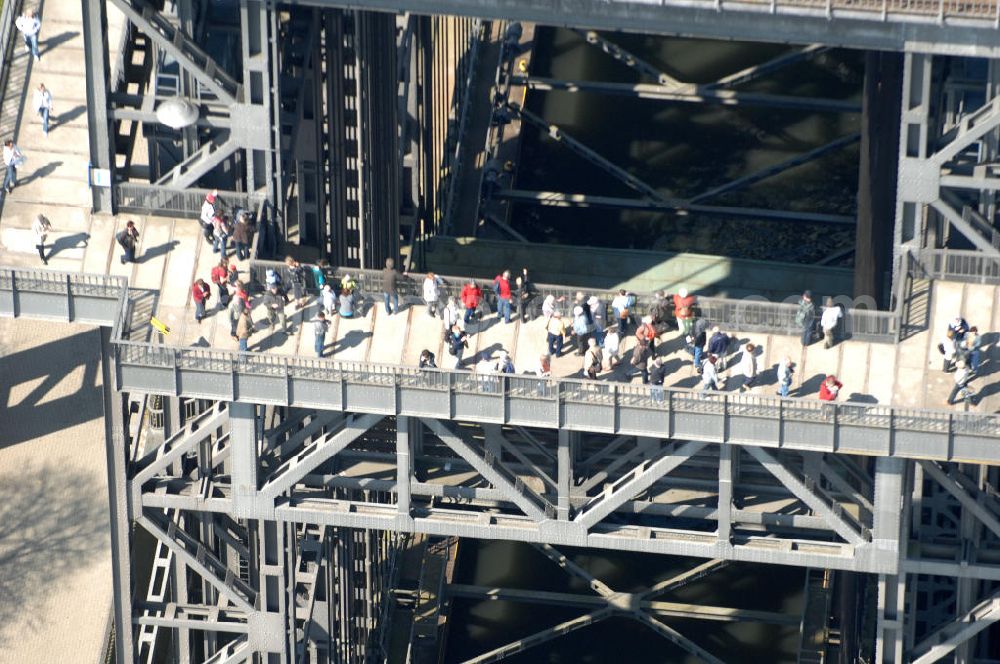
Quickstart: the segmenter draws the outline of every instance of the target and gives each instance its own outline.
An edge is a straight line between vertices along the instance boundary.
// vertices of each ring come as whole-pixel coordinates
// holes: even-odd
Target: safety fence
[[[918,278],[923,278],[986,284],[1000,284],[1000,259],[975,250],[933,249],[921,249],[910,253],[914,260],[911,270]]]
[[[198,218],[206,195],[212,190],[202,189],[183,189],[142,183],[125,182],[114,184],[114,204],[119,212],[138,214],[157,215],[184,218]],[[257,210],[266,198],[263,194],[226,191],[218,191],[218,198],[227,209],[233,210],[240,208],[253,211]]]
[[[796,322],[797,304],[785,302],[770,302],[760,298],[730,299],[698,296],[696,308],[697,315],[729,331],[780,334],[801,334],[801,327]],[[898,315],[894,312],[844,306],[841,328],[845,338],[894,344],[899,328]],[[565,315],[581,292],[598,298],[601,307],[611,316],[610,306],[619,291],[543,284],[534,284],[535,293],[525,308],[531,316],[540,315],[543,301],[551,294]],[[336,282],[348,274],[356,283],[360,297],[382,298],[382,272],[374,270],[344,269],[327,269],[323,279]],[[465,277],[437,275],[441,280],[440,290],[442,303],[452,296],[458,301],[463,285],[475,280],[482,290],[485,309],[496,311],[496,296],[488,280],[476,280]],[[251,260],[249,273],[251,283],[263,288],[268,270],[275,270],[287,286],[289,282],[288,268],[282,262]],[[424,274],[406,276],[398,280],[397,289],[401,301],[413,304],[421,303]],[[657,293],[629,293],[635,297],[634,313],[641,315],[653,311],[658,301]],[[314,292],[318,289],[320,270],[314,266],[306,266],[307,288]],[[838,297],[834,300],[838,305],[850,303],[850,299]],[[814,299],[818,306],[822,301],[818,294]]]
[[[829,18],[840,17],[862,19],[905,22],[971,24],[996,27],[1000,22],[1000,11],[996,0],[750,0],[696,0],[675,3],[687,7],[705,7],[720,11],[766,11],[773,14],[821,15]],[[676,4],[671,0],[663,0],[664,7]],[[616,4],[623,0],[610,0]]]
[[[793,449],[1000,463],[1000,416],[851,403],[830,403],[809,399],[792,399],[560,378],[477,374],[328,359],[248,353],[207,348],[177,347],[128,340],[131,301],[125,278],[38,270],[1,268],[0,273],[0,316],[78,321],[113,327],[116,385],[123,390],[197,398],[429,417],[781,447]]]

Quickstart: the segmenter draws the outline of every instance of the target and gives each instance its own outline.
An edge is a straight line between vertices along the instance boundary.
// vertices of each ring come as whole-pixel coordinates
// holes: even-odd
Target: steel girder
[[[894,572],[898,546],[884,524],[897,510],[879,508],[879,490],[898,491],[899,486],[876,481],[875,495],[864,495],[864,487],[848,492],[849,480],[825,481],[822,476],[800,478],[801,459],[793,453],[777,458],[755,448],[749,455],[762,461],[779,483],[747,465],[740,472],[737,449],[693,441],[675,443],[653,439],[601,438],[582,447],[577,433],[540,431],[529,437],[514,429],[396,416],[395,444],[357,449],[356,441],[368,440],[384,418],[379,415],[333,417],[308,414],[299,432],[284,436],[252,436],[253,407],[232,405],[226,410],[217,407],[205,415],[197,431],[207,437],[227,414],[230,423],[210,447],[181,434],[141,460],[130,478],[130,497],[135,511],[161,509],[227,514],[248,519],[585,546],[864,571]],[[759,492],[768,482],[777,507],[762,510],[739,504],[741,492]],[[222,463],[217,457],[200,464],[179,462],[200,445],[209,454],[225,459],[226,474],[214,470]],[[366,491],[382,492],[388,498],[374,501],[358,495]],[[684,491],[694,491],[701,500],[676,502]],[[695,479],[708,467],[718,480]],[[891,479],[898,467],[876,473]],[[418,450],[413,435],[424,439]],[[550,442],[531,441],[540,434]],[[802,514],[802,504],[814,514]],[[547,446],[552,454],[538,454]]]
[[[997,188],[992,178],[987,176],[979,157],[969,155],[979,141],[994,140],[1000,124],[1000,97],[984,82],[986,102],[978,108],[958,115],[952,127],[935,124],[934,99],[935,86],[934,59],[931,55],[905,54],[902,89],[903,100],[900,130],[894,255],[898,262],[904,247],[937,246],[947,242],[948,228],[955,229],[979,251],[1000,263],[1000,232],[972,205],[965,204],[959,195],[946,187],[984,192]],[[943,220],[942,237],[935,237],[935,226],[928,224],[927,215],[931,210]]]

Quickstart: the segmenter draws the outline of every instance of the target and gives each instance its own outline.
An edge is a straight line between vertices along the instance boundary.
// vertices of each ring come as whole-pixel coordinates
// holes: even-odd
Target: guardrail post
[[[723,392],[722,397],[723,408],[722,411],[722,422],[721,441],[719,442],[726,443],[729,439],[729,395]]]
[[[73,298],[71,290],[71,276],[67,273],[64,277],[66,292],[66,306],[67,322],[73,322],[75,315],[73,303]]]

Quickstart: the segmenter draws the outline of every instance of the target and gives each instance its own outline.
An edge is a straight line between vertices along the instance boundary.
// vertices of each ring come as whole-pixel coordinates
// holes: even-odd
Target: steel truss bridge
[[[704,399],[691,392],[620,386],[603,393],[580,381],[475,375],[162,346],[143,340],[130,321],[136,301],[122,278],[7,269],[0,271],[0,315],[83,322],[102,326],[111,487],[119,658],[149,660],[160,628],[176,630],[182,646],[212,661],[297,660],[305,647],[318,654],[309,632],[341,625],[345,642],[364,643],[370,656],[379,654],[375,615],[387,605],[387,591],[374,578],[394,565],[392,538],[407,534],[513,540],[535,544],[556,560],[565,558],[553,547],[572,546],[705,558],[706,571],[731,560],[876,574],[879,578],[878,661],[935,662],[999,618],[998,596],[986,592],[1000,577],[1000,503],[994,488],[1000,480],[1000,416],[909,411],[855,404],[822,404],[733,395]],[[917,638],[904,607],[918,598],[906,581],[920,575],[951,577],[965,590],[968,613]],[[580,626],[612,614],[633,617],[706,661],[720,660],[651,616],[649,610],[678,611],[640,597],[628,602],[609,589]],[[155,578],[145,599],[132,591],[138,534],[156,544]],[[324,592],[319,572],[324,554],[346,580],[361,573],[356,585]],[[135,401],[155,400],[161,434],[140,428]],[[367,619],[351,609],[344,593],[365,600]],[[957,507],[961,536],[941,526],[942,514],[954,519]],[[512,652],[547,639],[528,638],[503,651]]]
[[[401,537],[417,533],[531,542],[573,574],[586,579],[555,547],[578,546],[703,558],[692,578],[734,560],[877,575],[876,661],[974,661],[976,635],[1000,619],[1000,454],[998,417],[853,404],[825,405],[730,395],[701,399],[686,391],[513,377],[482,380],[467,374],[157,345],[133,336],[129,313],[137,304],[121,279],[0,269],[0,315],[81,322],[102,326],[116,612],[114,633],[118,662],[152,661],[168,629],[179,661],[359,661],[385,652],[379,634]],[[1000,5],[996,1],[802,0],[664,0],[658,3],[591,0],[389,0],[297,2],[286,26],[270,1],[240,0],[237,21],[239,72],[215,60],[196,37],[192,2],[179,2],[179,16],[167,17],[146,0],[83,0],[91,164],[110,173],[114,186],[93,188],[95,212],[170,210],[194,216],[202,196],[189,190],[221,168],[240,173],[237,190],[224,198],[265,199],[317,247],[336,247],[338,265],[369,267],[398,252],[400,226],[417,216],[415,199],[439,200],[447,187],[420,170],[427,154],[446,167],[450,105],[434,116],[437,63],[418,65],[418,53],[436,36],[415,14],[490,17],[572,27],[904,52],[894,235],[896,284],[909,249],[945,246],[952,231],[977,249],[965,274],[995,280],[999,241],[988,211],[994,211],[996,131],[1000,118],[994,61],[989,62],[990,93],[979,108],[937,114],[940,62],[951,56],[1000,57]],[[704,661],[718,658],[652,616],[681,609],[655,602],[663,587],[629,596],[590,578],[592,613],[485,654],[477,661],[491,661],[612,615],[632,616]],[[150,183],[130,182],[129,161],[138,127],[153,127],[157,103],[174,96],[192,99],[201,110],[197,125],[180,133],[181,154]],[[106,7],[120,10],[130,22],[117,53],[106,44]],[[152,575],[142,588],[137,550],[141,541],[153,548]],[[308,116],[325,121],[328,143],[300,130]],[[332,194],[285,206],[296,186]],[[155,75],[165,58],[178,67],[172,89]],[[526,77],[522,85],[564,87],[570,83]],[[471,24],[462,24],[453,40],[476,42]],[[431,140],[425,145],[408,120],[417,118]],[[315,220],[328,213],[340,225],[325,228]],[[315,56],[288,35],[303,33]],[[949,256],[940,255],[939,274],[947,277]],[[918,630],[916,615],[934,617]]]

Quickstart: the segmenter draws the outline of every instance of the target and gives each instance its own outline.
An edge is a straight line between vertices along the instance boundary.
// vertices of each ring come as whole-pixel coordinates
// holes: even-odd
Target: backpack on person
[[[128,241],[129,236],[127,230],[123,230],[116,235],[116,240],[122,248],[127,249],[129,248]]]

